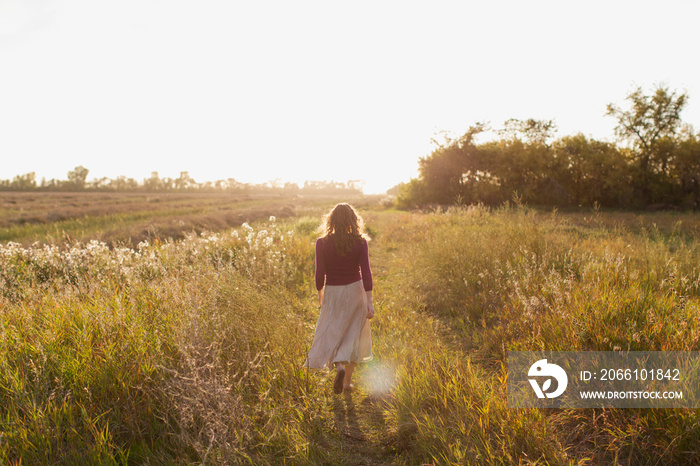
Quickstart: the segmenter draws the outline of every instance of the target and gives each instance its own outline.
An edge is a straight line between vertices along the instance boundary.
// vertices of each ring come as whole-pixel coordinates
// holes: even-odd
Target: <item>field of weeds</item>
[[[634,218],[611,213],[551,214],[515,207],[492,210],[474,207],[435,213],[395,212],[364,204],[362,208],[371,237],[370,258],[375,276],[376,317],[372,322],[374,361],[358,368],[355,392],[338,396],[330,390],[331,373],[302,369],[318,313],[313,278],[313,246],[320,215],[333,204],[318,203],[287,218],[269,217],[217,232],[188,232],[184,237],[111,246],[97,239],[51,244],[2,243],[0,258],[0,463],[14,464],[700,464],[700,418],[695,410],[588,409],[572,410],[511,409],[507,407],[507,350],[698,350],[700,339],[700,245],[695,214],[651,214]]]
[[[134,248],[144,239],[152,242],[156,239],[181,239],[191,232],[216,231],[239,226],[243,223],[267,218],[271,215],[282,218],[300,214],[306,208],[328,200],[321,197],[283,197],[276,195],[243,195],[224,193],[205,193],[187,192],[165,193],[39,192],[0,192],[0,242],[12,241],[27,245],[37,241],[44,242],[68,242],[95,239],[110,244],[127,243]]]
[[[700,418],[696,409],[591,409],[563,410],[511,409],[507,407],[507,351],[646,350],[700,350],[700,236],[697,229],[698,215],[665,213],[642,215],[591,212],[587,214],[545,214],[524,208],[485,209],[474,207],[432,214],[397,214],[383,232],[393,272],[386,279],[391,298],[381,306],[398,314],[409,313],[436,337],[425,347],[417,348],[411,357],[399,364],[400,381],[392,400],[392,417],[410,456],[426,463],[454,464],[700,464]]]

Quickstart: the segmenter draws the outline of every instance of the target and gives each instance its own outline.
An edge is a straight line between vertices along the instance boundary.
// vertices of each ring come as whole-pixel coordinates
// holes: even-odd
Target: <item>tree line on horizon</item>
[[[448,139],[419,161],[419,177],[397,187],[397,207],[411,208],[429,205],[482,204],[493,206],[502,204],[515,198],[527,204],[559,207],[596,206],[613,208],[650,209],[678,208],[696,210],[700,205],[700,134],[681,120],[680,113],[687,103],[687,94],[671,91],[667,86],[657,85],[651,94],[645,94],[640,86],[627,95],[628,109],[608,103],[606,114],[618,121],[615,130],[616,142],[604,142],[578,134],[554,139],[555,126],[553,121],[510,119],[499,132],[500,139],[478,144],[475,136],[489,129],[487,124],[476,123],[460,138]]]
[[[362,194],[362,181],[352,180],[346,182],[326,181],[305,181],[302,187],[295,183],[275,180],[260,184],[244,183],[231,178],[224,180],[197,182],[184,170],[178,178],[160,177],[158,172],[152,172],[150,177],[141,182],[121,175],[115,178],[101,178],[87,181],[89,170],[81,165],[68,172],[66,181],[53,179],[37,182],[35,172],[15,176],[12,180],[0,180],[0,191],[68,191],[127,192],[178,192],[182,191],[203,192],[223,192],[243,194],[327,194],[325,193],[355,195]]]

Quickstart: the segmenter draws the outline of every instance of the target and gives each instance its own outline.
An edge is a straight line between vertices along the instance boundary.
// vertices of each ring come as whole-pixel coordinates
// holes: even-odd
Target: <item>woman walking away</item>
[[[369,320],[375,315],[372,300],[372,277],[369,263],[368,238],[364,232],[363,220],[349,204],[342,203],[335,206],[325,218],[322,236],[316,241],[315,258],[315,280],[321,308],[313,342],[305,366],[317,369],[335,366],[336,374],[333,385],[334,392],[338,394],[352,388],[351,377],[357,363],[372,360],[371,338]]]

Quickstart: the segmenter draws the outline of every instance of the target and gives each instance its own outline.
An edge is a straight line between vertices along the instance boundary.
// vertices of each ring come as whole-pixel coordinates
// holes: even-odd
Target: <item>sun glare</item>
[[[37,179],[63,178],[74,166],[87,166],[92,178],[126,176],[141,181],[154,171],[188,171],[200,182],[232,178],[244,182],[326,180],[364,180],[367,192],[382,192],[415,176],[418,159],[427,155],[431,138],[441,129],[459,135],[477,121],[488,121],[496,128],[509,118],[555,120],[561,135],[581,133],[602,139],[612,137],[613,122],[604,119],[605,104],[623,96],[633,82],[646,85],[662,81],[693,94],[699,68],[676,44],[693,43],[696,18],[700,5],[673,1],[667,9],[641,3],[631,14],[625,6],[606,3],[604,14],[593,4],[585,8],[546,1],[534,6],[512,1],[501,4],[463,2],[358,4],[353,7],[319,2],[266,4],[216,1],[201,5],[179,0],[166,3],[130,0],[114,4],[82,0],[26,2],[0,0],[0,127],[4,129],[0,144],[5,178],[35,171]],[[634,35],[638,44],[621,58],[615,40]],[[687,122],[700,121],[700,105],[692,97],[684,115]],[[643,24],[653,24],[656,34],[638,34]],[[524,44],[539,44],[545,60]],[[661,50],[651,62],[648,51]]]

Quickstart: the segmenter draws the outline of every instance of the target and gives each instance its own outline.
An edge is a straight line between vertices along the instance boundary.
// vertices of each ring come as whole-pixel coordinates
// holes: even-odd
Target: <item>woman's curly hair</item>
[[[346,203],[339,203],[326,215],[323,223],[320,228],[323,238],[332,238],[335,249],[339,256],[344,256],[349,252],[359,239],[364,239],[370,241],[364,229],[364,222],[352,206]]]

